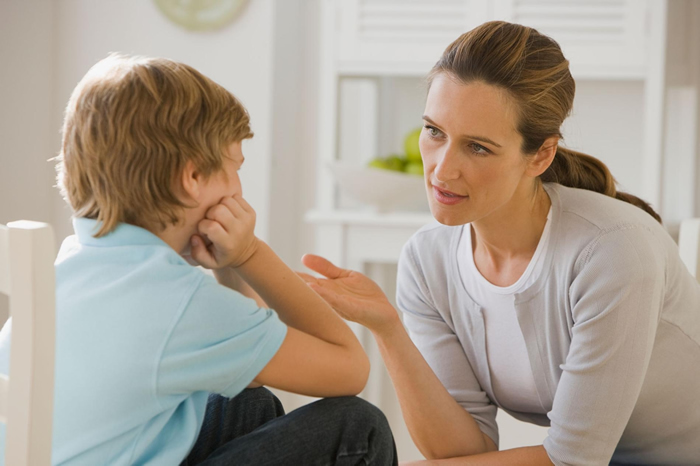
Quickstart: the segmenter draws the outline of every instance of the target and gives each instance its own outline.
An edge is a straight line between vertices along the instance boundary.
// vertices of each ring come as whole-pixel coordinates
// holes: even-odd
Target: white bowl
[[[354,199],[363,203],[374,206],[380,211],[384,212],[394,210],[425,211],[429,210],[424,180],[422,176],[369,167],[365,167],[343,162],[335,162],[329,166],[342,192]]]

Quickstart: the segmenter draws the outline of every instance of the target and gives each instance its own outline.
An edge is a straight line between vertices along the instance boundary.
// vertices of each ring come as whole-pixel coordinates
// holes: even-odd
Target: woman
[[[561,124],[572,108],[575,86],[559,46],[533,29],[503,22],[488,22],[465,34],[449,46],[431,72],[420,144],[431,211],[438,223],[423,227],[404,247],[399,264],[397,300],[408,334],[380,288],[360,273],[340,269],[318,256],[306,256],[303,263],[327,278],[305,277],[308,283],[343,316],[371,329],[391,375],[412,438],[427,459],[459,458],[433,464],[551,464],[562,465],[637,464],[700,464],[700,288],[679,259],[677,248],[651,207],[636,197],[616,191],[614,180],[604,164],[592,157],[559,147]],[[497,406],[524,421],[551,426],[543,445],[498,452]]]

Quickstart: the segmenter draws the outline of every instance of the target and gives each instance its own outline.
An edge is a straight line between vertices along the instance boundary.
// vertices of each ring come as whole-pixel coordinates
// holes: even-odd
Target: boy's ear
[[[553,136],[545,140],[540,148],[537,152],[528,162],[528,171],[531,176],[536,177],[545,172],[551,164],[556,154],[558,145],[559,137]]]
[[[181,176],[181,184],[185,195],[194,200],[197,200],[200,194],[202,177],[192,161],[188,160],[186,163]]]

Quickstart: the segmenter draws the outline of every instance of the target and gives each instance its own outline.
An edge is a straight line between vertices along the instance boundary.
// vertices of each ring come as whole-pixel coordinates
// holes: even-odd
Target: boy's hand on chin
[[[203,267],[211,269],[218,269],[226,267],[238,267],[245,263],[255,252],[258,246],[258,240],[254,234],[256,215],[251,206],[244,200],[239,193],[231,197],[223,198],[220,203],[208,209],[204,218],[198,224],[198,234],[191,237],[191,257]],[[208,245],[204,238],[209,240]]]

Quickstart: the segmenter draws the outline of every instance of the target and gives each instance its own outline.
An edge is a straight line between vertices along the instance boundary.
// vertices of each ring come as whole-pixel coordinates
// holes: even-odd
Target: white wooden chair
[[[9,296],[10,321],[5,325],[12,325],[10,360],[10,377],[0,376],[0,418],[6,425],[5,452],[5,464],[9,466],[46,466],[51,464],[52,423],[53,411],[55,339],[55,314],[54,241],[52,229],[48,224],[28,221],[19,221],[0,226],[0,293]]]
[[[679,234],[679,251],[681,258],[686,265],[691,274],[700,282],[700,218],[695,218],[682,221]]]

